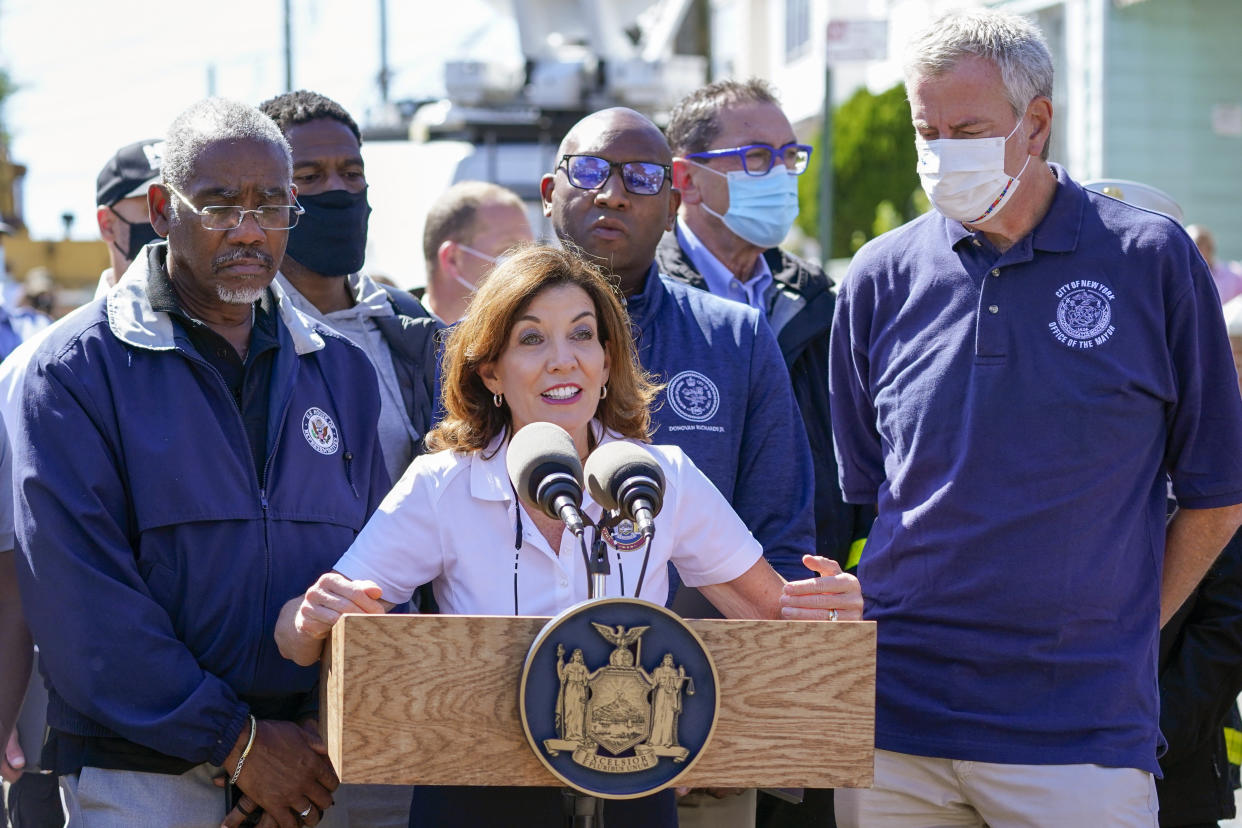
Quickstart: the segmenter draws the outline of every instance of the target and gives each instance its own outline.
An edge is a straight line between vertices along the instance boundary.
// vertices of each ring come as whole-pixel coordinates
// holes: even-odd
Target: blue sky
[[[95,239],[94,184],[98,171],[119,145],[161,135],[180,110],[208,93],[209,67],[214,66],[216,94],[256,103],[284,90],[282,0],[176,0],[159,4],[134,0],[0,0],[0,63],[21,87],[3,109],[14,159],[29,168],[24,191],[25,218],[34,238],[60,238],[62,212],[75,213],[74,238]],[[447,59],[517,56],[516,27],[504,12],[508,0],[452,0],[451,5],[425,0],[388,0],[391,98],[421,97],[442,92],[442,63]],[[378,0],[293,0],[294,86],[317,90],[339,101],[363,124],[379,109]]]

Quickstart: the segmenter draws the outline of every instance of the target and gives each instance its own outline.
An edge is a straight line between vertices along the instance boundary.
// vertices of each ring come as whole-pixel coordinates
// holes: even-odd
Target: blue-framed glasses
[[[776,148],[768,144],[751,144],[733,148],[726,148],[688,154],[684,157],[691,159],[709,159],[732,156],[741,158],[743,168],[746,173],[753,176],[764,176],[779,162],[794,174],[801,175],[807,168],[813,147],[792,142]]]
[[[654,195],[660,192],[671,173],[671,166],[650,162],[612,162],[596,156],[567,154],[562,156],[558,169],[564,168],[568,179],[573,186],[586,190],[595,190],[603,187],[611,175],[614,168],[619,168],[624,188],[628,193],[640,195]]]

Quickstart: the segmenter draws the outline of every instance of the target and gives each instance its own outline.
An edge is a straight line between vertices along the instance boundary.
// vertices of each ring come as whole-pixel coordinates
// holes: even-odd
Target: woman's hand
[[[818,556],[804,555],[802,560],[805,566],[818,573],[819,577],[790,582],[784,585],[780,599],[781,618],[793,620],[862,620],[863,600],[860,583],[854,576],[844,573],[836,562],[828,558]]]
[[[352,581],[334,570],[321,576],[303,595],[292,598],[282,608],[275,628],[275,640],[282,655],[300,665],[307,666],[318,660],[322,651],[323,643],[331,629],[344,613],[384,614],[388,607],[381,601],[382,589],[373,582],[365,580]]]

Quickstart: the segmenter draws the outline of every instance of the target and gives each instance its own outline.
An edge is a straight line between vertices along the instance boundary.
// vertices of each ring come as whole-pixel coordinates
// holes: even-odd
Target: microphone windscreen
[[[622,506],[617,499],[623,482],[634,477],[645,477],[657,482],[659,491],[663,491],[665,480],[662,468],[651,453],[641,446],[625,441],[614,441],[600,446],[588,456],[584,471],[590,496],[605,509],[620,511]]]
[[[583,469],[571,436],[557,424],[543,422],[536,422],[527,425],[516,432],[509,443],[506,459],[506,468],[510,479],[521,500],[530,508],[542,511],[535,498],[535,492],[543,478],[553,471],[562,471],[570,473],[581,488],[583,476]]]

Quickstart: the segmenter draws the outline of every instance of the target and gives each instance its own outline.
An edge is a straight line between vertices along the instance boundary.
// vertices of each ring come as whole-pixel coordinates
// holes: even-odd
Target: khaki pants
[[[1046,826],[1109,826],[1113,828],[1157,828],[1158,803],[1152,774],[1134,768],[1108,768],[1096,765],[1016,765],[975,762],[917,756],[876,750],[874,786],[870,789],[836,789],[835,798],[838,828],[921,828],[959,826],[999,828],[1042,828]]]
[[[224,789],[215,786],[212,780],[220,771],[218,767],[202,764],[180,775],[102,769],[93,767],[84,768],[81,773],[61,777],[61,790],[68,818],[67,828],[135,828],[142,826],[165,828],[218,828],[226,814]],[[345,825],[344,816],[331,807],[318,824],[324,828],[341,828]]]

